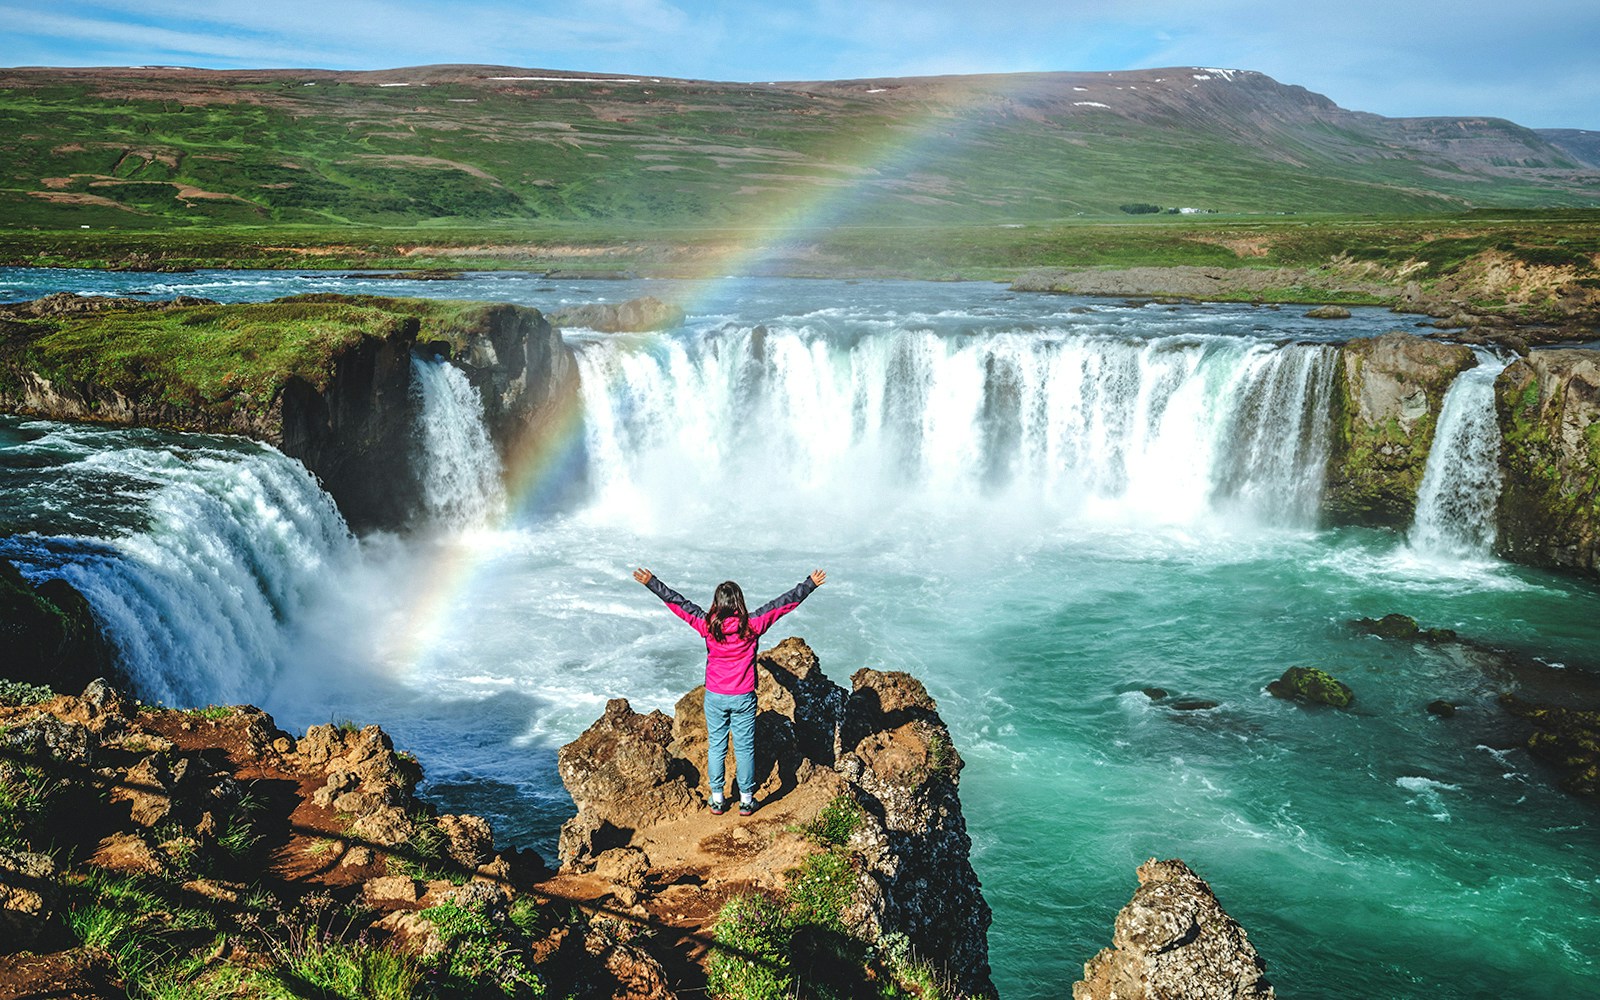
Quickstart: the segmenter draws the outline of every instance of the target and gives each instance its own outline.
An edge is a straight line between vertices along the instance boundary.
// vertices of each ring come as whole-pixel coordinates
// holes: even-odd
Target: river
[[[573,461],[501,487],[465,382],[419,358],[429,529],[350,538],[331,503],[299,465],[247,441],[0,419],[0,552],[33,576],[65,575],[89,596],[145,697],[177,705],[259,702],[287,728],[347,719],[381,722],[428,770],[424,792],[445,807],[488,815],[501,839],[553,853],[554,831],[570,810],[553,759],[615,697],[664,711],[698,680],[698,640],[629,577],[640,564],[701,603],[730,576],[760,603],[821,565],[830,580],[773,635],[801,634],[840,683],[861,666],[912,671],[933,694],[966,762],[960,784],[977,871],[996,916],[989,936],[996,983],[1006,998],[1065,996],[1135,887],[1133,869],[1148,857],[1181,857],[1205,877],[1260,951],[1285,998],[1576,996],[1593,990],[1600,936],[1600,842],[1593,805],[1561,793],[1494,702],[1514,680],[1450,647],[1411,646],[1357,634],[1348,620],[1396,612],[1541,657],[1557,682],[1600,661],[1600,592],[1593,584],[1498,562],[1482,510],[1495,455],[1482,377],[1500,363],[1490,355],[1449,404],[1450,461],[1430,470],[1422,521],[1406,533],[1318,526],[1335,338],[1377,334],[1404,322],[1376,309],[1333,324],[1251,305],[1165,305],[1012,293],[997,285],[767,280],[574,282],[487,272],[451,282],[371,281],[313,272],[203,272],[176,275],[0,269],[0,300],[67,291],[252,301],[311,290],[503,300],[542,308],[650,294],[688,306],[684,328],[650,336],[567,332],[580,364],[584,413]],[[1321,666],[1355,689],[1352,712],[1310,710],[1267,697],[1263,687],[1290,665]],[[1424,711],[1440,697],[1460,706],[1449,720]]]

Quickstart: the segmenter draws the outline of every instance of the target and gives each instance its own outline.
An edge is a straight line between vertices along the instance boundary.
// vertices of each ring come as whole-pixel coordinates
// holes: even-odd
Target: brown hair
[[[723,581],[715,590],[712,602],[712,607],[707,617],[708,629],[717,641],[726,641],[727,637],[723,631],[725,619],[732,617],[738,620],[737,636],[747,640],[756,638],[756,634],[751,627],[743,593],[738,584],[732,581]]]

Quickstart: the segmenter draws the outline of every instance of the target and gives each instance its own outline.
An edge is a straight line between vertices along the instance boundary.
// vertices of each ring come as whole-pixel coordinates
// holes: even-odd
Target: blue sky
[[[1345,107],[1388,115],[1488,115],[1535,127],[1600,127],[1600,0],[1453,0],[1341,0],[1337,3],[1243,0],[1014,0],[988,5],[968,0],[509,0],[139,0],[135,2],[0,0],[0,66],[172,64],[221,68],[300,67],[370,69],[437,63],[472,63],[744,81],[832,79],[930,74],[1062,70],[1110,70],[1191,65],[1253,69],[1326,95]]]

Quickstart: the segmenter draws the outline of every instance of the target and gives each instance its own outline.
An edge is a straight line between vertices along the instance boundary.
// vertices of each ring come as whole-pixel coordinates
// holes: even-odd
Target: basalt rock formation
[[[787,898],[822,854],[838,859],[830,891],[840,903],[837,921],[852,938],[885,953],[899,949],[938,959],[942,976],[963,994],[992,993],[986,952],[990,912],[968,858],[970,846],[957,792],[961,760],[931,698],[919,682],[903,673],[860,669],[848,694],[821,673],[815,655],[800,639],[789,638],[758,659],[757,812],[747,819],[709,816],[703,773],[706,745],[701,688],[680,699],[673,718],[659,712],[641,716],[620,699],[610,702],[602,718],[558,755],[559,770],[579,810],[561,831],[561,874],[551,884],[565,893],[602,894],[641,919],[666,925],[688,942],[711,933],[716,913],[729,901],[752,893]],[[830,845],[816,840],[818,817],[830,814],[849,818]]]
[[[1136,870],[1140,887],[1116,918],[1112,948],[1104,949],[1084,965],[1084,979],[1073,985],[1072,1000],[1268,1000],[1276,995],[1264,976],[1265,964],[1248,940],[1245,930],[1224,911],[1209,886],[1180,860],[1150,860]]]
[[[1535,565],[1593,571],[1600,568],[1600,350],[1551,350],[1534,352],[1508,366],[1496,381],[1496,407],[1502,434],[1501,462],[1503,485],[1498,508],[1498,548],[1507,558]]]
[[[1403,527],[1410,524],[1445,393],[1458,373],[1477,364],[1469,347],[1427,340],[1398,331],[1378,337],[1351,341],[1340,348],[1340,366],[1335,378],[1334,442],[1329,462],[1324,510],[1334,522]]]

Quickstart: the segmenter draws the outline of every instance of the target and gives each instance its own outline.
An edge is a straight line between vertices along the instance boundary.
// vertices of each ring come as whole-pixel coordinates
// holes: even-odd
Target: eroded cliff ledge
[[[1519,562],[1566,569],[1593,570],[1600,568],[1600,351],[1584,350],[1537,351],[1509,365],[1496,381],[1496,407],[1502,434],[1501,466],[1504,480],[1498,508],[1499,548],[1505,556]]]
[[[1442,343],[1398,331],[1377,337],[1352,340],[1341,347],[1334,387],[1333,437],[1324,505],[1327,516],[1334,522],[1404,527],[1410,524],[1445,393],[1460,372],[1477,364],[1469,347]]]
[[[415,439],[420,400],[413,383],[412,357],[443,358],[459,366],[479,390],[490,434],[503,455],[527,454],[530,436],[538,436],[576,391],[577,373],[570,351],[539,310],[510,305],[311,294],[261,303],[221,305],[196,299],[164,303],[86,298],[64,294],[0,309],[0,410],[44,418],[248,436],[279,448],[317,475],[354,529],[397,528],[409,523],[420,506]]]

